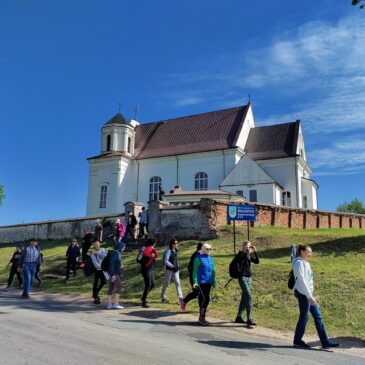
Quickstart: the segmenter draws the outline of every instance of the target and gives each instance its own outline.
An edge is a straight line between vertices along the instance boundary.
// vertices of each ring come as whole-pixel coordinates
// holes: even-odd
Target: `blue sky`
[[[356,198],[365,201],[365,40],[365,12],[351,6],[351,1],[308,0],[304,1],[272,0],[265,2],[235,0],[133,1],[92,1],[0,0],[0,121],[1,125],[0,184],[4,185],[6,197],[0,211],[0,225],[85,215],[88,177],[87,158],[100,152],[100,127],[118,111],[118,103],[122,103],[122,114],[132,119],[137,103],[140,109],[139,119],[142,123],[239,105],[247,102],[247,94],[251,95],[257,126],[301,119],[309,163],[313,171],[313,177],[319,184],[319,209],[333,210],[341,203]]]

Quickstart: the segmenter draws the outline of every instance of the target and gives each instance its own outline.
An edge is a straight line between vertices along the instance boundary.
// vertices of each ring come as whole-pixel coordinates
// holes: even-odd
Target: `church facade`
[[[87,216],[109,214],[124,211],[123,204],[129,201],[141,202],[147,205],[148,201],[158,199],[160,190],[170,191],[178,186],[184,191],[195,191],[220,190],[243,196],[247,201],[309,209],[317,209],[317,193],[318,185],[310,178],[311,170],[307,162],[304,141],[300,121],[260,127],[256,127],[251,103],[243,106],[183,117],[149,123],[141,124],[134,120],[127,120],[120,112],[103,125],[101,135],[101,150],[99,155],[89,158],[89,179],[87,209]]]

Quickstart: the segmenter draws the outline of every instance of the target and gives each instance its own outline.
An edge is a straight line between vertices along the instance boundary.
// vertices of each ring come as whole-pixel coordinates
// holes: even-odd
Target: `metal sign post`
[[[234,254],[236,254],[236,236],[235,221],[247,221],[247,227],[248,241],[250,238],[250,233],[249,229],[250,221],[256,221],[256,206],[252,205],[228,205],[227,208],[227,220],[229,221],[233,221],[233,236],[234,250]]]

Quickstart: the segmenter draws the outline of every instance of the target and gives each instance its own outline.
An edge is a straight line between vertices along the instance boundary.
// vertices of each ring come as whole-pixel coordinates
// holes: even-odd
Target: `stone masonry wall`
[[[94,230],[95,223],[96,219],[101,219],[105,218],[108,220],[113,220],[122,215],[120,214],[115,214],[115,215],[87,217],[81,218],[73,218],[62,220],[56,220],[6,226],[0,226],[0,245],[2,244],[27,241],[33,238],[41,240],[60,239],[70,239],[74,237],[81,238],[85,229],[89,229]]]

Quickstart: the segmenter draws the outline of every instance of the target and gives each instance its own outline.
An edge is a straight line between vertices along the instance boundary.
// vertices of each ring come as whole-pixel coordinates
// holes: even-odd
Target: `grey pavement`
[[[91,304],[89,299],[73,296],[40,293],[36,293],[28,300],[21,299],[19,290],[6,291],[0,288],[0,332],[1,346],[0,365],[25,364],[33,365],[84,364],[90,365],[103,364],[150,364],[210,364],[253,364],[257,365],[266,364],[365,364],[362,349],[358,352],[339,350],[329,351],[318,348],[311,350],[294,349],[289,340],[261,335],[255,330],[249,330],[239,325],[230,324],[217,320],[209,328],[196,325],[196,315],[170,312],[158,309],[146,309],[127,303],[125,309],[107,311],[104,305],[98,306]]]

